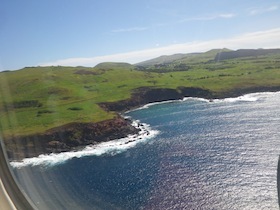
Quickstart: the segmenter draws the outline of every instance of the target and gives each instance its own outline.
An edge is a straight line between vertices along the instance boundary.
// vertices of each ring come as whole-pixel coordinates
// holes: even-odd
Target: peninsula
[[[38,67],[28,67],[15,71],[5,71],[0,73],[1,90],[0,95],[0,134],[4,140],[9,159],[17,160],[27,157],[33,157],[38,155],[79,149],[87,145],[125,137],[129,134],[136,134],[140,129],[131,125],[131,121],[122,117],[121,113],[148,103],[169,100],[175,100],[187,97],[199,97],[208,99],[233,97],[248,93],[268,91],[280,91],[280,49],[243,49],[234,51],[227,49],[216,49],[202,53],[180,54],[164,56],[133,65],[126,63],[101,63],[94,67],[68,67],[60,66]]]

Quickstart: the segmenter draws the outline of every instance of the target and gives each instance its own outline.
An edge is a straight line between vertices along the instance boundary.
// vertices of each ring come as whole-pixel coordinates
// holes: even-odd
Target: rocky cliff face
[[[8,155],[11,159],[21,159],[27,157],[34,157],[43,154],[55,153],[76,150],[89,145],[111,140],[125,137],[130,134],[137,134],[140,130],[131,125],[131,121],[119,115],[112,120],[108,120],[96,123],[81,123],[75,122],[62,126],[51,129],[42,134],[27,136],[14,137],[6,140],[6,144]],[[213,95],[209,91],[198,88],[192,88],[180,87],[177,89],[162,89],[140,88],[134,91],[131,98],[129,99],[111,103],[101,103],[100,106],[104,109],[108,111],[123,112],[149,103],[156,102],[181,99],[186,96],[191,96],[209,98]]]
[[[21,159],[27,157],[34,157],[43,154],[63,152],[67,151],[76,150],[88,145],[111,140],[123,138],[130,134],[137,134],[139,130],[131,125],[131,121],[127,119],[122,118],[121,116],[118,116],[113,119],[100,122],[96,123],[73,123],[51,129],[43,134],[33,135],[32,136],[16,137],[9,139],[6,143],[6,148],[8,152],[8,156],[12,159]]]
[[[95,123],[78,123],[74,122],[69,124],[51,129],[42,134],[12,138],[5,140],[9,158],[18,160],[27,157],[33,157],[42,154],[55,153],[76,150],[91,144],[96,144],[102,142],[125,137],[130,134],[137,134],[140,130],[132,126],[131,121],[119,115],[113,119]],[[280,86],[276,87],[256,87],[239,89],[235,89],[226,92],[214,93],[205,89],[190,87],[179,87],[176,89],[163,89],[141,88],[135,90],[130,98],[122,101],[102,103],[98,104],[105,110],[110,111],[121,112],[142,106],[148,103],[182,99],[185,97],[197,97],[209,99],[219,98],[236,97],[245,94],[254,92],[275,91],[280,91]]]
[[[100,103],[99,105],[104,109],[108,111],[113,111],[120,112],[129,110],[149,103],[165,101],[170,100],[177,100],[182,99],[185,97],[194,97],[209,98],[209,99],[213,97],[212,93],[210,91],[199,88],[189,87],[179,87],[176,89],[168,89],[166,88],[162,89],[140,88],[135,90],[130,99],[122,100],[123,101],[114,102]]]

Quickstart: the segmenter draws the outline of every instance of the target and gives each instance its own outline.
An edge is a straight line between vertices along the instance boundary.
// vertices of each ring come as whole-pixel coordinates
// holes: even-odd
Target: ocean
[[[208,210],[215,209],[219,210],[242,209],[254,210],[267,209],[271,210],[278,209],[277,186],[277,163],[280,152],[280,92],[274,93],[257,93],[245,95],[241,97],[210,101],[197,98],[185,98],[184,100],[150,104],[124,114],[134,120],[135,125],[141,127],[142,131],[140,135],[87,147],[83,150],[52,155],[43,155],[39,157],[11,163],[16,179],[23,190],[40,210],[49,209],[143,209],[197,209]]]

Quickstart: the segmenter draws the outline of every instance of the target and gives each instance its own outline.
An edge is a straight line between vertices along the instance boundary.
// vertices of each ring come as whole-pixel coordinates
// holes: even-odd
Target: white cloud
[[[249,15],[257,15],[266,13],[275,11],[279,9],[280,8],[276,5],[266,8],[258,8],[252,9],[249,11]]]
[[[221,14],[217,17],[224,18],[232,18],[236,16],[237,15],[232,13],[229,13],[225,14]]]
[[[236,14],[232,13],[220,13],[222,14],[209,15],[194,17],[184,19],[178,22],[198,21],[208,21],[218,19],[227,19],[232,18],[236,16]]]
[[[132,27],[130,28],[126,28],[116,29],[112,30],[112,32],[117,33],[126,32],[141,31],[148,30],[148,28],[146,27]]]
[[[214,40],[204,41],[197,41],[186,43],[169,45],[169,46],[153,48],[149,49],[115,54],[102,56],[98,56],[89,58],[72,58],[60,60],[52,62],[38,64],[41,66],[55,66],[59,65],[68,66],[94,66],[99,63],[104,62],[121,62],[136,63],[153,58],[163,55],[169,55],[177,53],[181,53],[202,52],[212,49],[217,48],[227,48],[235,50],[235,49],[248,48],[280,48],[280,28],[277,28],[269,30],[242,34],[231,38]]]
[[[224,14],[220,14],[208,16],[196,18],[196,20],[213,20],[222,18],[223,19],[227,19],[235,17],[236,15],[232,13],[222,13]]]

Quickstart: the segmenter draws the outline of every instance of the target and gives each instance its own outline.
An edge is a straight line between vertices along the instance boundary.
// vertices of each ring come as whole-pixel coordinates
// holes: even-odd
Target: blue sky
[[[2,0],[0,8],[0,70],[8,70],[18,69],[28,66],[62,65],[73,66],[93,66],[100,62],[115,61],[135,63],[162,55],[178,53],[201,52],[216,48],[221,48],[225,47],[233,49],[246,48],[280,48],[280,0],[143,0],[139,1],[123,0],[50,0],[46,1],[40,0]]]

